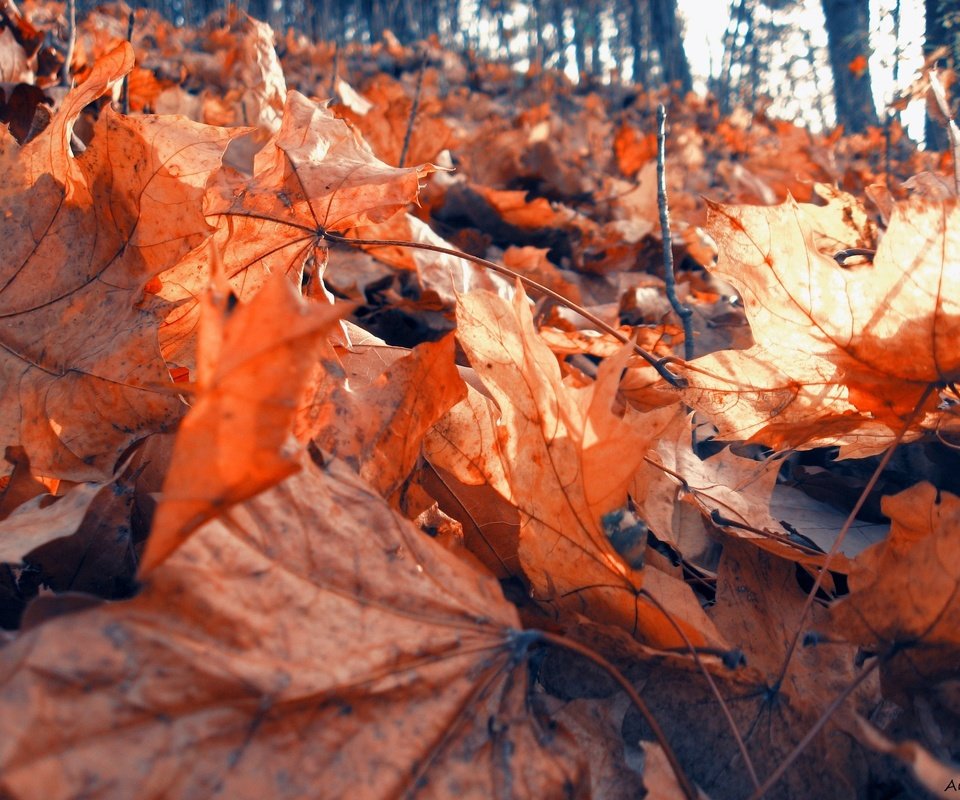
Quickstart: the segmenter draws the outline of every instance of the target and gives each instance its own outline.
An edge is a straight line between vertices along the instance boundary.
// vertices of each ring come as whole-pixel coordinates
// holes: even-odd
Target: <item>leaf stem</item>
[[[599,329],[625,344],[631,344],[635,352],[655,369],[661,377],[674,387],[685,388],[686,381],[668,370],[665,365],[669,360],[656,357],[592,313],[549,288],[507,267],[483,258],[449,248],[431,244],[401,240],[351,238],[327,231],[322,231],[322,237],[330,241],[357,246],[387,246],[406,247],[435,252],[462,259],[486,268],[492,271],[519,281],[525,286],[547,296],[586,319]]]
[[[832,715],[856,689],[879,665],[881,659],[877,659],[858,676],[835,698],[816,722],[788,755],[784,758],[773,772],[755,792],[750,796],[749,800],[760,800],[778,781],[821,730]]]
[[[576,653],[591,661],[600,667],[616,681],[643,717],[663,751],[687,800],[698,800],[698,792],[685,773],[658,722],[635,688],[615,666],[601,655],[588,647],[563,635],[538,630],[529,632],[536,635],[536,639]]]

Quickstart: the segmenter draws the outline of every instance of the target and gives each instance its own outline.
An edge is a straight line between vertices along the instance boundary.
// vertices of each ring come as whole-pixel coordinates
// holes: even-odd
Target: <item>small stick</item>
[[[424,75],[427,61],[427,51],[425,47],[423,48],[420,66],[418,73],[415,91],[409,117],[407,126],[399,159],[399,167],[404,167],[408,153],[414,125],[420,102]]]
[[[121,108],[121,112],[125,115],[129,115],[130,111],[129,94],[129,73],[123,77],[120,100]],[[127,39],[127,43],[132,43],[132,38],[134,27],[134,22],[135,18],[133,9],[131,9],[128,16]]]
[[[803,626],[828,571],[831,561],[839,550],[845,538],[856,518],[892,457],[894,452],[913,423],[920,414],[924,405],[935,388],[935,384],[928,384],[893,442],[887,449],[850,512],[826,556],[801,610],[795,634],[788,648],[774,687],[778,688],[782,685],[801,636]]]
[[[340,55],[340,44],[339,38],[334,41],[334,55],[332,67],[332,72],[330,80],[329,94],[331,98],[336,98],[337,94],[337,89]]]
[[[671,306],[681,320],[684,333],[684,360],[691,361],[694,355],[694,347],[692,321],[692,309],[680,302],[676,292],[676,282],[672,249],[672,240],[669,221],[669,211],[666,187],[665,150],[666,133],[665,135],[666,111],[663,104],[659,104],[657,116],[658,120],[658,155],[657,164],[658,186],[658,204],[662,237],[666,293]]]
[[[71,64],[73,57],[75,47],[76,29],[76,7],[75,0],[67,0],[66,6],[67,16],[67,46],[64,63],[61,69],[61,85],[65,87],[70,87],[72,79],[71,70]]]

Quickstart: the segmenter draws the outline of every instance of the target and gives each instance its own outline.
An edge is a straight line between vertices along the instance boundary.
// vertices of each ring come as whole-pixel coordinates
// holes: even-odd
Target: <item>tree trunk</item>
[[[951,66],[955,69],[960,65],[960,10],[948,7],[955,6],[955,0],[925,0],[925,29],[924,52],[925,58],[941,47],[949,48],[948,56],[938,59],[937,66],[941,68]],[[928,111],[925,123],[925,139],[927,148],[942,151],[948,147],[949,141],[944,123],[938,114],[935,119]]]
[[[664,84],[675,85],[683,95],[692,90],[692,77],[686,56],[678,18],[676,0],[650,0],[650,13],[651,39],[659,51]]]
[[[629,17],[630,39],[633,56],[632,81],[637,84],[646,84],[647,80],[646,63],[647,54],[644,44],[644,24],[643,11],[641,7],[641,0],[631,0]]]
[[[556,47],[558,54],[558,68],[566,73],[569,72],[570,63],[565,32],[565,7],[563,3],[557,1],[553,3],[554,25],[556,36]]]
[[[873,99],[869,68],[860,58],[866,59],[869,55],[869,0],[822,0],[828,38],[828,51],[834,82],[834,97],[838,124],[842,124],[847,132],[861,132],[871,125],[878,126],[878,118]]]

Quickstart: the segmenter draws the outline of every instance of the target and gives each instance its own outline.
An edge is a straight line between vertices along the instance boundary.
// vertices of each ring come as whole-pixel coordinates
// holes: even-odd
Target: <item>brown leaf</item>
[[[156,567],[198,527],[231,505],[254,495],[277,482],[298,468],[297,448],[291,438],[301,396],[324,335],[348,307],[305,303],[283,273],[274,274],[251,302],[228,312],[226,296],[215,297],[208,291],[198,356],[198,395],[191,410],[180,426],[171,464],[141,566],[143,574]]]
[[[341,231],[385,221],[416,201],[420,179],[431,171],[431,166],[397,169],[378,160],[359,136],[327,109],[293,90],[287,93],[280,129],[255,156],[252,178],[224,170],[209,185],[204,208],[207,218],[216,228],[213,245],[219,253],[228,279],[240,300],[252,296],[271,272],[285,272],[296,285],[300,285],[305,263],[312,260],[316,280],[321,280],[327,252],[322,244],[324,230]],[[204,247],[197,249],[163,278],[162,299],[181,305],[168,316],[160,337],[166,359],[188,364],[198,312],[195,296],[208,277],[209,251]]]
[[[73,488],[64,496],[51,503],[50,495],[41,495],[25,503],[6,519],[0,522],[0,562],[20,562],[27,553],[48,542],[75,534],[96,495],[104,488],[104,484],[86,483]]]
[[[953,344],[960,333],[960,266],[960,206],[954,201],[933,202],[917,198],[897,206],[872,263],[842,267],[832,257],[841,240],[849,247],[864,247],[864,226],[844,202],[835,198],[826,209],[800,205],[791,200],[774,208],[710,205],[710,232],[720,244],[721,259],[714,271],[740,291],[757,344],[748,351],[718,353],[695,360],[685,374],[691,385],[685,396],[694,406],[713,415],[723,437],[759,439],[780,447],[854,443],[859,430],[879,423],[888,429],[872,452],[887,446],[903,419],[913,409],[928,384],[955,381],[960,373],[960,355]],[[815,426],[827,425],[817,436]]]
[[[271,219],[291,226],[294,237],[316,235],[322,230],[340,231],[386,220],[417,199],[419,180],[432,171],[432,167],[395,168],[377,159],[363,140],[325,107],[311,101],[296,91],[289,91],[280,130],[255,157],[253,179],[225,181],[211,187],[207,214]],[[270,243],[260,243],[267,249]]]
[[[526,299],[519,291],[512,306],[489,292],[472,292],[458,300],[458,339],[493,400],[472,393],[438,424],[428,440],[428,458],[466,483],[487,482],[521,511],[519,558],[538,601],[590,615],[595,620],[621,626],[643,640],[665,647],[684,647],[672,624],[639,590],[645,589],[674,614],[693,642],[717,641],[693,594],[684,584],[654,569],[646,573],[630,570],[610,544],[601,518],[625,504],[630,480],[657,434],[674,414],[672,408],[642,415],[627,409],[621,414],[614,410],[617,383],[629,352],[625,350],[601,366],[596,384],[577,389],[563,385],[556,359],[535,331]]]
[[[899,742],[891,740],[864,718],[858,715],[856,719],[856,734],[862,742],[873,749],[890,755],[909,768],[914,777],[932,794],[939,794],[947,792],[952,782],[956,788],[960,771],[960,765],[943,763],[917,742],[908,740]]]
[[[520,578],[522,573],[519,562],[519,519],[517,509],[505,500],[488,484],[466,485],[444,469],[428,463],[420,478],[422,486],[436,501],[440,509],[462,525],[463,545],[500,580],[512,577]]]
[[[643,796],[649,800],[680,800],[685,797],[661,745],[655,742],[642,741],[640,745],[644,755],[643,785],[647,793]],[[708,796],[700,790],[698,796],[700,800],[709,800]]]
[[[739,540],[727,539],[718,577],[717,603],[711,614],[722,634],[745,652],[747,665],[736,670],[711,670],[714,680],[727,705],[761,780],[772,772],[795,747],[833,699],[858,673],[853,660],[853,648],[824,645],[799,651],[781,687],[774,684],[789,642],[800,623],[805,594],[797,585],[794,566]],[[683,668],[650,660],[636,663],[637,684],[691,779],[714,797],[748,797],[753,789],[728,721],[702,675],[689,665]],[[841,711],[807,747],[770,796],[851,798],[867,786],[866,764],[844,729],[851,721],[850,711]],[[867,713],[876,703],[876,680],[867,679],[848,703]],[[652,738],[636,713],[628,709],[623,730],[628,745],[640,737]],[[827,612],[815,608],[813,620],[825,619]]]
[[[230,798],[301,798],[322,791],[331,796],[403,796],[486,798],[508,793],[524,799],[583,794],[587,771],[568,738],[539,718],[527,685],[528,669],[515,609],[503,599],[495,581],[470,569],[396,515],[346,467],[336,462],[320,467],[306,461],[301,472],[212,521],[152,575],[147,589],[138,598],[46,621],[1,650],[0,791],[10,798],[57,800],[79,795],[209,797],[212,790]]]
[[[176,420],[183,405],[166,390],[171,382],[156,345],[157,310],[142,302],[147,280],[171,265],[209,233],[199,207],[206,179],[217,167],[231,134],[175,118],[127,118],[105,108],[95,127],[94,140],[81,156],[72,155],[69,136],[77,115],[133,66],[132,48],[124,44],[100,61],[86,81],[69,94],[48,128],[28,144],[19,148],[8,133],[0,132],[0,204],[3,210],[0,233],[7,249],[2,269],[0,370],[6,389],[0,411],[0,442],[23,445],[35,471],[76,480],[101,479],[110,474],[118,457],[133,441]]]
[[[702,530],[688,525],[681,509],[684,503],[694,506],[733,536],[746,540],[780,557],[813,566],[821,565],[847,516],[791,487],[776,483],[783,462],[775,457],[760,461],[740,456],[726,448],[704,460],[693,452],[690,420],[681,413],[659,438],[650,463],[645,463],[637,474],[631,493],[645,520],[660,538],[671,543],[688,559],[712,547],[712,539]],[[855,520],[831,564],[832,571],[845,572],[850,568],[848,559],[887,533],[887,526]]]
[[[960,559],[960,498],[938,490],[925,481],[882,501],[883,511],[892,519],[891,532],[887,539],[867,549],[855,559],[849,577],[850,594],[833,608],[834,620],[849,641],[856,642],[870,653],[885,653],[896,644],[900,648],[880,665],[885,693],[903,706],[911,691],[955,677],[960,657],[960,577],[956,571]]]
[[[391,498],[408,477],[420,455],[423,438],[428,428],[465,396],[466,390],[454,360],[455,341],[451,335],[437,342],[420,344],[406,356],[395,361],[380,374],[366,380],[344,380],[344,366],[328,362],[314,385],[310,387],[305,408],[301,415],[298,438],[312,439],[323,449],[348,462],[386,498]],[[350,369],[351,354],[347,352],[343,356],[346,369]]]
[[[7,462],[13,465],[13,471],[8,477],[0,495],[0,520],[5,519],[17,508],[25,502],[41,494],[45,494],[49,491],[47,487],[33,476],[30,467],[29,457],[23,447],[7,447],[4,455]]]

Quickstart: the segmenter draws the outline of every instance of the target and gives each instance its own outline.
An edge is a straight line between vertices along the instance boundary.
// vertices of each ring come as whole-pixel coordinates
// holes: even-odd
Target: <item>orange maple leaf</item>
[[[386,498],[391,498],[408,477],[420,455],[423,437],[427,429],[467,393],[455,363],[455,341],[451,334],[439,341],[423,343],[385,367],[382,354],[366,350],[373,360],[356,351],[342,353],[343,364],[326,362],[318,371],[319,375],[311,383],[301,416],[301,426],[297,436],[311,439],[324,450],[348,462]],[[373,364],[373,375],[360,372],[357,366]],[[344,372],[351,378],[344,380]]]
[[[712,270],[739,290],[757,344],[745,351],[721,351],[693,361],[684,372],[691,386],[683,395],[692,405],[710,414],[724,438],[752,438],[779,447],[840,444],[848,455],[865,455],[885,448],[931,384],[943,384],[960,379],[960,350],[954,345],[960,334],[960,208],[955,200],[935,202],[917,198],[897,206],[871,263],[842,267],[832,256],[847,247],[870,248],[869,231],[858,221],[864,213],[842,197],[834,197],[826,207],[804,206],[790,200],[776,207],[710,205],[710,231],[721,247],[720,263]]]
[[[596,622],[615,624],[656,646],[683,647],[683,640],[656,606],[640,593],[641,587],[676,615],[677,622],[694,643],[720,642],[688,587],[659,570],[630,570],[611,544],[601,518],[625,504],[630,481],[656,437],[674,415],[672,407],[643,415],[628,409],[621,415],[614,411],[616,389],[628,352],[624,350],[601,366],[596,384],[576,389],[563,384],[556,358],[536,333],[525,296],[519,290],[512,305],[490,293],[477,290],[458,299],[458,339],[492,399],[473,391],[436,426],[427,441],[428,458],[466,484],[488,483],[520,511],[519,561],[539,600],[567,611],[587,613]]]
[[[849,578],[850,594],[833,608],[834,623],[848,639],[874,654],[890,653],[891,658],[883,660],[880,667],[885,695],[906,706],[913,691],[955,678],[960,656],[960,580],[956,567],[960,560],[960,498],[924,482],[882,500],[882,509],[893,520],[889,537],[856,557]]]
[[[514,797],[532,800],[586,791],[587,757],[567,734],[548,725],[530,708],[530,672],[516,608],[504,599],[498,583],[460,561],[395,513],[342,462],[315,463],[303,454],[299,472],[211,521],[154,573],[137,598],[43,621],[0,651],[0,794],[21,800],[66,800],[82,794],[129,798],[151,796],[206,797],[214,785],[227,798],[288,800],[321,794],[340,797],[400,797],[428,788],[435,797],[493,797],[508,784]]]
[[[288,93],[279,130],[255,156],[253,177],[225,170],[209,185],[203,210],[216,229],[212,242],[223,262],[226,275],[240,299],[253,295],[270,272],[284,272],[299,286],[306,260],[312,259],[319,281],[326,261],[324,231],[344,231],[385,221],[416,201],[420,180],[433,169],[429,166],[400,169],[379,161],[362,139],[332,112],[295,91]],[[204,285],[208,271],[208,250],[202,246],[181,261],[177,268],[164,276],[163,299],[180,305],[168,316],[160,337],[166,359],[189,364],[198,309],[195,299],[196,285]]]
[[[168,390],[170,379],[155,342],[160,313],[166,311],[143,297],[146,284],[210,234],[200,208],[207,177],[216,170],[232,134],[178,118],[127,118],[105,108],[95,126],[93,141],[83,154],[74,156],[69,141],[78,114],[134,66],[133,49],[125,43],[97,63],[88,80],[71,92],[45,131],[21,148],[7,130],[0,130],[0,233],[6,252],[0,274],[0,311],[2,315],[0,367],[5,388],[0,409],[0,441],[25,446],[35,471],[76,480],[105,478],[119,456],[133,441],[178,419],[183,404]]]
[[[197,398],[179,428],[171,462],[141,565],[141,573],[149,572],[170,555],[198,527],[230,506],[274,485],[299,467],[298,448],[291,438],[300,398],[325,334],[350,307],[305,303],[285,275],[277,272],[251,301],[228,313],[225,293],[213,291],[205,293],[197,371]]]

